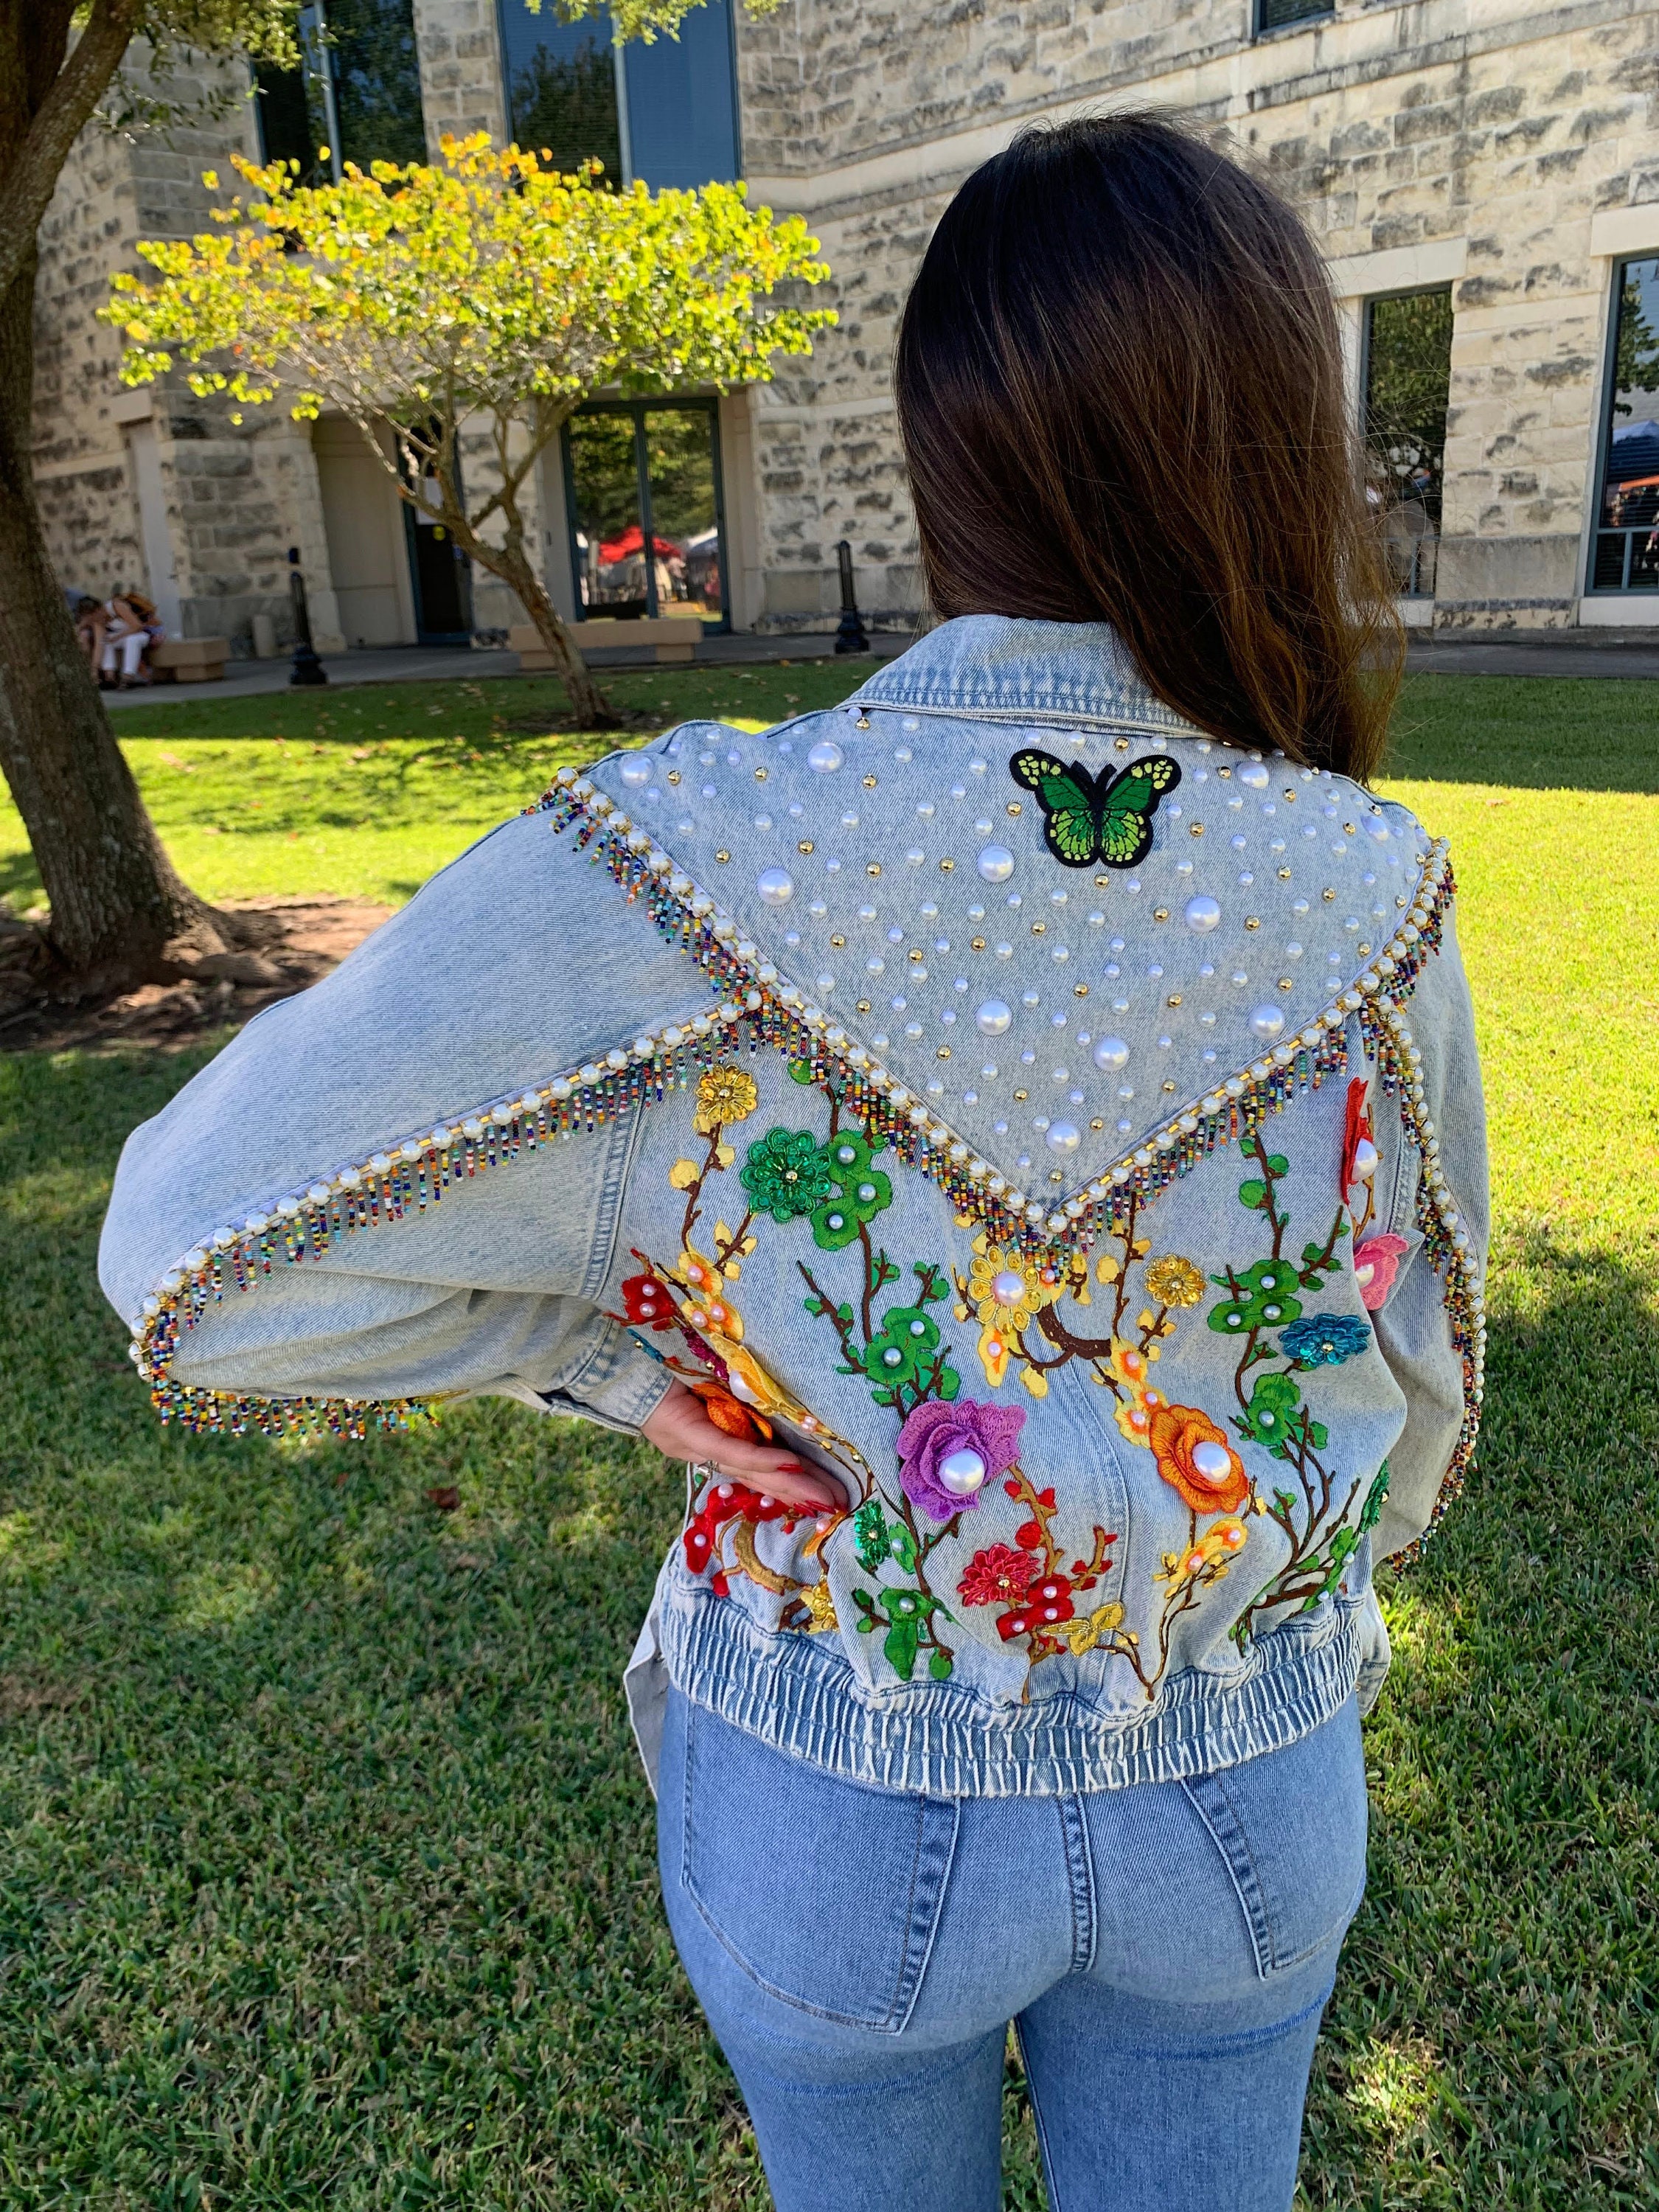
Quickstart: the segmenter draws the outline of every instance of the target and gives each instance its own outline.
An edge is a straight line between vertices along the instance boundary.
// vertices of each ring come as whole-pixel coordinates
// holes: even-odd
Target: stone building
[[[135,265],[134,240],[204,228],[210,198],[199,174],[235,149],[398,155],[479,126],[662,185],[744,174],[755,200],[806,215],[832,267],[840,325],[767,386],[584,412],[539,475],[538,525],[549,587],[571,616],[689,612],[740,629],[823,629],[837,608],[835,544],[850,539],[864,610],[889,628],[913,623],[921,596],[888,379],[897,313],[931,228],[960,179],[1025,123],[1146,102],[1216,125],[1303,209],[1327,252],[1349,334],[1352,387],[1407,620],[1447,629],[1659,623],[1659,10],[1631,0],[963,0],[944,8],[791,0],[757,21],[721,0],[689,17],[683,40],[613,51],[605,25],[568,27],[517,0],[327,0],[331,45],[312,42],[307,71],[254,88],[227,71],[229,110],[166,137],[85,134],[41,233],[39,481],[63,578],[95,591],[147,581],[169,623],[248,648],[256,615],[287,624],[286,549],[300,548],[322,643],[463,642],[515,619],[509,597],[415,522],[348,424],[252,417],[241,428],[178,387],[127,394],[116,380],[117,339],[91,318],[112,267]]]

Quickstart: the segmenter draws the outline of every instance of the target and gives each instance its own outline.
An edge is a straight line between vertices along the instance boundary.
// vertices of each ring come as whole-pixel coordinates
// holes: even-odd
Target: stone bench
[[[148,658],[155,682],[186,684],[216,680],[223,677],[229,653],[229,641],[222,636],[185,639],[166,639],[153,647]]]
[[[683,616],[635,618],[592,617],[570,626],[572,636],[585,653],[594,649],[617,647],[650,648],[657,663],[687,662],[693,660],[695,646],[702,633],[701,617],[689,612]],[[532,624],[519,624],[509,629],[508,647],[519,655],[520,672],[552,672],[556,665]]]

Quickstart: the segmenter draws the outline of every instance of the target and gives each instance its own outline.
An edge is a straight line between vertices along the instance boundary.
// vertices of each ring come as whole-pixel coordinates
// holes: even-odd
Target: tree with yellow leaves
[[[194,391],[256,406],[285,397],[296,420],[335,410],[355,421],[404,500],[441,524],[469,558],[508,584],[533,622],[585,726],[616,721],[532,562],[524,495],[537,460],[580,403],[600,389],[637,394],[767,380],[775,354],[803,354],[832,312],[772,301],[780,285],[817,284],[829,273],[800,218],[750,208],[740,183],[688,191],[605,190],[597,169],[562,175],[519,148],[497,150],[481,135],[442,142],[443,164],[348,166],[339,182],[301,187],[284,164],[235,166],[253,194],[219,212],[220,229],[187,241],[141,243],[159,282],[117,274],[112,304],[100,312],[129,338],[122,374],[132,385],[164,374],[181,356]],[[492,465],[468,485],[459,467],[462,435],[486,440]]]

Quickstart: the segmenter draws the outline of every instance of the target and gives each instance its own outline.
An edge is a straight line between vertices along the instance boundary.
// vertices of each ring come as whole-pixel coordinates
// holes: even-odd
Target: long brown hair
[[[1366,507],[1333,301],[1321,258],[1297,216],[1264,185],[1168,118],[1139,112],[1027,131],[967,179],[939,224],[906,304],[896,348],[896,396],[929,598],[941,617],[983,612],[1115,626],[1158,697],[1209,733],[1364,779],[1379,762],[1404,642]]]

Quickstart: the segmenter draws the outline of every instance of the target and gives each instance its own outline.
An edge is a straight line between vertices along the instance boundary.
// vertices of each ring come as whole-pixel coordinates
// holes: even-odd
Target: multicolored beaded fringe
[[[702,1069],[737,1048],[780,1050],[820,1085],[835,1083],[852,1110],[1000,1243],[1056,1255],[1088,1249],[1140,1203],[1348,1064],[1351,1021],[1391,1085],[1400,1087],[1399,1013],[1439,935],[1455,889],[1443,842],[1430,849],[1409,914],[1382,955],[1311,1024],[1142,1141],[1132,1152],[1054,1210],[1015,1188],[787,981],[691,879],[587,779],[568,769],[529,812],[547,811],[557,832],[574,827],[631,899],[643,896],[654,926],[696,960],[721,1000],[712,1012],[654,1030],[521,1095],[482,1105],[288,1194],[185,1255],[147,1299],[131,1354],[161,1416],[199,1432],[365,1434],[371,1427],[401,1428],[429,1412],[428,1401],[270,1400],[222,1393],[173,1380],[169,1370],[180,1339],[228,1290],[250,1291],[276,1267],[321,1257],[338,1238],[441,1204],[447,1191],[544,1143],[573,1135],[685,1087]],[[1449,1237],[1432,1255],[1451,1280],[1462,1281]]]

